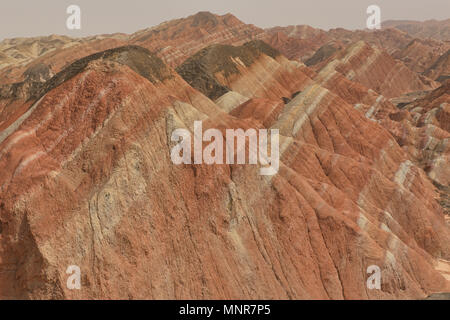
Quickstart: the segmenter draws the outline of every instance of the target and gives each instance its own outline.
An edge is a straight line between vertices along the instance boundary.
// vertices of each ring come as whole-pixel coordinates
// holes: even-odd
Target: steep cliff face
[[[4,125],[0,134],[0,298],[130,298],[339,299],[420,298],[432,293],[449,290],[448,283],[439,270],[438,259],[450,260],[450,231],[445,221],[438,191],[424,172],[379,122],[396,110],[391,103],[374,91],[349,79],[346,67],[351,66],[362,79],[361,68],[352,54],[332,68],[316,72],[297,62],[290,61],[258,40],[239,47],[213,46],[199,52],[174,71],[155,55],[142,48],[131,46],[105,51],[76,61],[47,81],[18,119]],[[182,127],[192,131],[195,120],[202,120],[204,128],[278,129],[280,133],[280,169],[275,176],[260,176],[258,165],[174,165],[170,157],[173,131]],[[382,290],[367,290],[367,269],[369,265],[378,265],[382,271]],[[71,265],[80,266],[82,276],[82,290],[68,290],[66,269]],[[196,23],[209,28],[220,24],[201,14]],[[211,91],[210,83],[226,88],[223,92]]]

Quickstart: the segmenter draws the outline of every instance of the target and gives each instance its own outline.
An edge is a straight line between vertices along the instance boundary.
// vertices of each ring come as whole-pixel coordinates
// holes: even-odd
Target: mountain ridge
[[[404,47],[379,48],[369,41],[391,37],[386,30],[367,35],[338,30],[325,34],[306,28],[276,29],[272,34],[228,16],[202,12],[184,19],[178,19],[137,33],[135,41],[103,38],[52,50],[23,64],[16,62],[0,70],[0,270],[0,299],[422,299],[434,293],[450,291],[450,236],[448,208],[449,156],[449,80],[439,84],[415,71],[419,64],[392,58],[395,53],[405,57]],[[214,129],[224,135],[228,129],[278,131],[280,146],[279,171],[272,176],[259,176],[260,164],[174,164],[171,157],[174,130],[182,129],[194,136],[196,121],[201,121],[203,130]],[[367,267],[375,265],[383,271],[380,290],[367,290]],[[67,288],[67,267],[76,264],[82,272],[80,291]],[[391,44],[400,37],[412,49],[421,49],[401,32],[393,32]],[[314,57],[307,65],[282,53]],[[439,47],[441,42],[419,41],[428,48]],[[445,70],[440,61],[436,69]]]

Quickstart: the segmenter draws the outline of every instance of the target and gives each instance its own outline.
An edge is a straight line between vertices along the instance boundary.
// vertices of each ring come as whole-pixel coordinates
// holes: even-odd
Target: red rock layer
[[[450,160],[450,82],[448,81],[439,88],[430,92],[423,97],[403,106],[401,111],[391,114],[388,119],[383,120],[382,125],[389,129],[400,145],[411,155],[411,159],[413,159],[422,166],[432,181],[437,184],[443,194],[443,198],[448,198],[450,194],[447,187],[450,183],[450,170],[448,164]],[[445,204],[447,212],[450,204]]]
[[[265,30],[271,35],[263,39],[279,50],[290,59],[300,60],[306,63],[319,49],[327,46],[331,43],[337,43],[342,46],[348,46],[359,41],[363,41],[381,50],[385,51],[396,59],[401,60],[409,68],[413,71],[418,73],[422,73],[431,79],[440,81],[445,80],[450,70],[447,61],[449,46],[449,42],[430,39],[418,39],[411,36],[404,32],[394,28],[388,28],[373,31],[361,30],[350,31],[340,28],[332,29],[327,32],[322,30],[304,26],[291,26],[287,27],[278,27]]]
[[[402,60],[410,69],[418,73],[423,73],[429,68],[443,55],[450,50],[450,43],[448,43],[427,39],[429,40],[425,40],[415,39],[406,46],[397,52],[393,54],[394,58]],[[433,79],[435,79],[439,76],[434,76]],[[450,72],[448,69],[447,72]]]
[[[227,113],[201,93],[190,86],[177,74],[149,57],[155,69],[171,73],[161,79],[160,71],[143,78],[120,59],[92,59],[87,66],[49,91],[33,107],[21,123],[0,142],[0,203],[1,222],[0,245],[0,298],[154,298],[341,299],[422,298],[431,292],[448,290],[447,283],[435,266],[437,258],[450,259],[450,232],[445,224],[442,207],[435,200],[437,193],[423,171],[408,160],[408,155],[382,126],[366,117],[351,104],[307,75],[313,73],[300,64],[262,54],[259,58],[226,80],[234,92],[246,93],[250,100]],[[203,120],[205,128],[275,128],[280,129],[281,163],[278,175],[263,178],[255,165],[174,165],[170,159],[172,130],[185,127],[192,130],[194,120]],[[82,289],[73,291],[66,288],[68,265],[79,265],[82,273]],[[382,290],[368,290],[366,268],[376,264],[382,269]],[[293,84],[286,80],[293,74],[301,75],[303,81]],[[285,92],[297,91],[287,104],[281,103]],[[361,86],[355,92],[366,92]]]
[[[396,29],[377,30],[373,31],[356,30],[352,31],[341,28],[331,29],[327,32],[320,29],[315,29],[310,27],[300,26],[291,26],[287,27],[278,27],[266,29],[266,32],[273,36],[277,35],[279,41],[272,41],[270,37],[264,39],[278,49],[290,59],[303,59],[304,61],[311,56],[314,52],[327,43],[331,41],[339,42],[347,46],[359,41],[363,41],[378,48],[386,50],[390,54],[407,46],[413,39],[405,33]],[[302,49],[302,45],[307,47]]]
[[[443,83],[444,82],[449,79],[450,79],[450,49],[442,55],[424,72],[424,75],[435,80]]]
[[[325,31],[307,26],[290,26],[288,27],[277,27],[265,30],[268,35],[264,37],[264,41],[280,51],[284,55],[290,59],[293,60],[305,61],[314,54],[314,52],[327,42],[331,40]]]
[[[301,63],[290,61],[261,41],[253,41],[236,48],[236,52],[230,51],[231,46],[217,45],[206,48],[188,60],[176,70],[192,85],[211,98],[216,98],[197,85],[197,80],[209,75],[221,85],[246,97],[261,97],[273,100],[278,100],[284,97],[290,99],[293,94],[312,82],[308,75],[309,70]],[[267,50],[266,54],[259,50]],[[259,52],[254,53],[255,49]]]
[[[60,39],[27,39],[5,42],[0,47],[4,47],[7,57],[16,56],[15,52],[22,50],[27,59],[18,61],[9,58],[4,61],[4,68],[0,70],[0,83],[10,83],[23,81],[27,70],[35,68],[40,65],[46,65],[54,74],[77,59],[89,54],[126,44],[136,44],[154,51],[171,66],[178,66],[191,55],[203,48],[212,44],[226,44],[239,45],[254,39],[262,39],[277,49],[289,58],[306,62],[320,48],[331,41],[337,42],[344,46],[348,46],[362,40],[373,46],[384,50],[389,54],[394,54],[416,72],[422,72],[433,79],[445,80],[448,70],[443,49],[447,44],[437,41],[433,44],[428,40],[426,45],[419,45],[409,46],[413,38],[403,32],[396,29],[387,29],[373,32],[361,31],[350,31],[343,29],[333,29],[327,32],[306,26],[277,27],[265,30],[244,23],[230,14],[221,16],[206,12],[202,12],[186,18],[169,21],[152,28],[143,30],[129,36],[119,34],[79,39],[64,38]],[[37,54],[31,55],[39,45],[44,48]],[[389,78],[386,81],[395,83],[399,79]],[[375,89],[367,83],[362,83],[370,88]]]
[[[375,91],[389,98],[392,98],[408,92],[433,89],[439,86],[436,82],[423,76],[418,75],[409,69],[401,62],[395,60],[384,51],[378,49],[370,46],[361,41],[348,47],[344,50],[338,51],[331,56],[325,61],[313,67],[317,70],[334,70],[339,72],[349,79]]]
[[[206,46],[217,43],[239,45],[259,37],[263,35],[263,30],[252,25],[245,24],[231,14],[227,14],[222,16],[216,15],[209,12],[200,12],[192,16],[182,19],[173,20],[152,28],[138,32],[130,37],[130,43],[136,44],[147,48],[157,53],[167,63],[172,66],[177,66],[189,57]]]

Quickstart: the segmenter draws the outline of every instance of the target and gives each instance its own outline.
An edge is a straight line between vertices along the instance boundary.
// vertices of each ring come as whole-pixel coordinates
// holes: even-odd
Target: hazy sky
[[[337,27],[343,27],[349,29],[363,29],[367,18],[366,9],[370,4],[378,4],[381,8],[381,20],[398,19],[427,20],[432,19],[442,20],[450,18],[450,0],[224,0],[220,1],[216,0],[0,0],[0,39],[24,36],[32,36],[56,34],[65,34],[73,36],[83,36],[96,34],[120,32],[131,33],[141,29],[156,25],[164,21],[187,16],[200,11],[210,11],[218,14],[222,14],[230,12],[246,23],[252,23],[260,27],[283,26],[294,24],[305,24],[326,29]],[[82,12],[82,28],[78,31],[71,31],[66,28],[66,8],[72,4],[80,5]]]

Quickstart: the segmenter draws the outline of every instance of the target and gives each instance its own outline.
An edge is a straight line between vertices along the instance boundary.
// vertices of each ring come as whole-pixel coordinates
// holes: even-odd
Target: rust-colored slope
[[[435,200],[437,193],[422,170],[415,166],[389,133],[375,122],[370,120],[343,99],[304,74],[289,102],[283,103],[284,93],[295,90],[294,85],[287,86],[275,79],[289,79],[288,61],[262,53],[244,67],[235,59],[239,71],[226,78],[236,101],[241,101],[237,93],[247,93],[250,100],[227,113],[149,53],[132,47],[87,58],[63,71],[20,123],[0,142],[0,199],[1,224],[0,245],[0,297],[5,298],[281,298],[329,298],[333,299],[416,298],[447,289],[445,280],[435,268],[436,258],[450,259],[449,230],[445,224],[442,208]],[[178,128],[193,128],[193,120],[204,120],[204,128],[276,128],[280,130],[281,164],[279,173],[272,177],[262,177],[254,165],[173,165],[170,159],[171,133]],[[68,265],[79,265],[82,273],[82,290],[70,291],[66,286]],[[368,290],[366,268],[375,263],[382,271],[382,290]],[[143,69],[138,62],[143,60],[149,69]]]
[[[142,30],[131,35],[117,34],[80,38],[58,37],[19,39],[6,40],[0,43],[0,50],[3,54],[4,59],[0,61],[0,85],[23,82],[27,78],[26,74],[28,70],[33,70],[42,65],[50,70],[51,74],[55,74],[76,60],[93,53],[125,45],[137,44],[153,51],[169,65],[177,66],[190,56],[199,50],[211,44],[218,43],[239,45],[254,39],[264,37],[264,31],[252,25],[245,24],[231,14],[217,15],[207,12],[201,12],[185,18],[169,21],[148,29]],[[21,60],[10,58],[18,55],[25,57]],[[35,55],[29,56],[30,51]],[[42,80],[48,80],[48,77]]]
[[[416,100],[403,106],[401,111],[389,117],[395,121],[383,120],[384,125],[390,130],[400,144],[411,154],[411,158],[416,160],[425,170],[433,182],[438,185],[443,196],[441,198],[448,199],[450,196],[450,191],[447,186],[450,184],[450,169],[449,165],[450,157],[450,81],[448,81],[440,87],[430,92],[423,97]],[[447,211],[449,207],[448,202],[445,206]]]
[[[169,21],[155,27],[137,32],[131,36],[130,42],[147,48],[156,52],[167,63],[172,66],[176,66],[201,49],[209,45],[217,43],[239,45],[262,36],[265,31],[252,25],[245,24],[231,14],[221,15],[216,15],[209,12],[200,12],[187,18]]]
[[[432,91],[413,92],[396,99],[389,99],[358,83],[350,80],[334,69],[333,61],[324,67],[313,79],[351,104],[368,118],[376,121],[392,134],[396,141],[407,153],[412,162],[424,169],[428,176],[438,187],[441,193],[441,199],[448,199],[450,195],[449,190],[445,187],[449,182],[448,159],[450,151],[448,127],[449,122],[447,109],[449,88],[447,83]],[[442,200],[445,204],[448,200]],[[443,207],[448,208],[447,204]],[[396,103],[396,107],[392,102]]]
[[[327,32],[306,26],[277,27],[265,30],[244,23],[231,14],[217,15],[207,12],[201,12],[189,17],[166,22],[155,27],[143,30],[129,36],[120,34],[76,39],[64,37],[60,40],[51,38],[25,39],[11,40],[3,45],[5,57],[19,54],[21,49],[26,57],[33,47],[44,47],[28,59],[4,61],[4,68],[0,69],[0,84],[24,82],[27,70],[35,70],[41,66],[48,68],[53,75],[77,59],[86,55],[127,44],[137,44],[153,51],[168,64],[175,67],[199,50],[212,44],[221,44],[240,45],[251,40],[258,39],[264,40],[290,59],[306,62],[317,50],[333,41],[344,47],[361,40],[386,52],[401,60],[412,70],[434,79],[445,80],[447,71],[444,54],[448,44],[437,41],[415,41],[405,33],[394,28],[370,32],[360,30],[352,31],[339,28]],[[389,79],[389,81],[395,82],[399,79]],[[368,83],[362,83],[373,89]]]
[[[450,50],[450,43],[433,40],[428,39],[428,40],[415,39],[406,46],[393,54],[394,58],[401,60],[412,70],[418,73],[423,73],[434,64],[435,64],[440,57]],[[437,79],[442,72],[445,72],[440,65],[439,70],[435,70],[435,73],[431,79]]]
[[[374,30],[375,31],[361,30],[348,30],[341,28],[337,28],[326,31],[305,26],[290,26],[286,27],[278,27],[266,29],[266,32],[273,37],[266,37],[265,40],[278,49],[290,59],[301,59],[304,61],[312,56],[314,52],[324,45],[332,41],[338,42],[347,46],[359,41],[363,41],[378,48],[386,50],[390,54],[402,49],[408,45],[413,39],[412,37],[403,32],[396,29]]]
[[[319,29],[315,29],[307,26],[292,26],[288,27],[277,27],[265,30],[267,35],[262,39],[272,46],[277,49],[287,57],[292,60],[305,61],[314,54],[314,52],[318,49],[325,43],[329,41],[330,39],[326,32]]]
[[[16,65],[25,64],[34,60],[40,56],[46,53],[62,47],[72,45],[73,39],[69,37],[52,35],[47,37],[23,38],[6,39],[0,42],[0,50],[2,54],[0,57],[0,69],[8,65],[14,64]]]
[[[326,32],[322,30],[304,26],[291,26],[287,27],[277,27],[264,30],[270,35],[263,38],[264,40],[277,49],[290,59],[302,61],[308,65],[317,63],[320,56],[328,52],[325,50],[337,46],[342,47],[346,47],[359,41],[363,41],[372,46],[385,51],[394,58],[402,61],[408,68],[417,73],[422,74],[434,80],[444,81],[449,71],[447,60],[449,47],[448,41],[427,38],[425,39],[413,37],[405,32],[394,28],[385,28],[381,30],[367,31],[369,30],[356,30],[352,31],[341,28],[332,29]]]
[[[432,80],[415,73],[405,66],[402,62],[395,60],[384,51],[371,46],[362,41],[360,41],[349,46],[344,50],[337,51],[325,60],[313,67],[317,70],[334,70],[339,72],[349,79],[375,91],[389,98],[395,97],[408,92],[434,89],[439,85]]]
[[[215,45],[202,50],[184,62],[181,66],[177,68],[177,72],[191,85],[212,99],[216,99],[230,91],[234,91],[248,98],[257,97],[278,100],[284,98],[290,99],[292,95],[313,81],[306,75],[309,71],[303,64],[288,60],[277,51],[262,41],[258,40],[246,43],[242,46],[237,47],[222,45]]]
[[[424,75],[431,78],[443,83],[447,80],[450,79],[450,48],[449,50],[443,54],[424,72]]]

